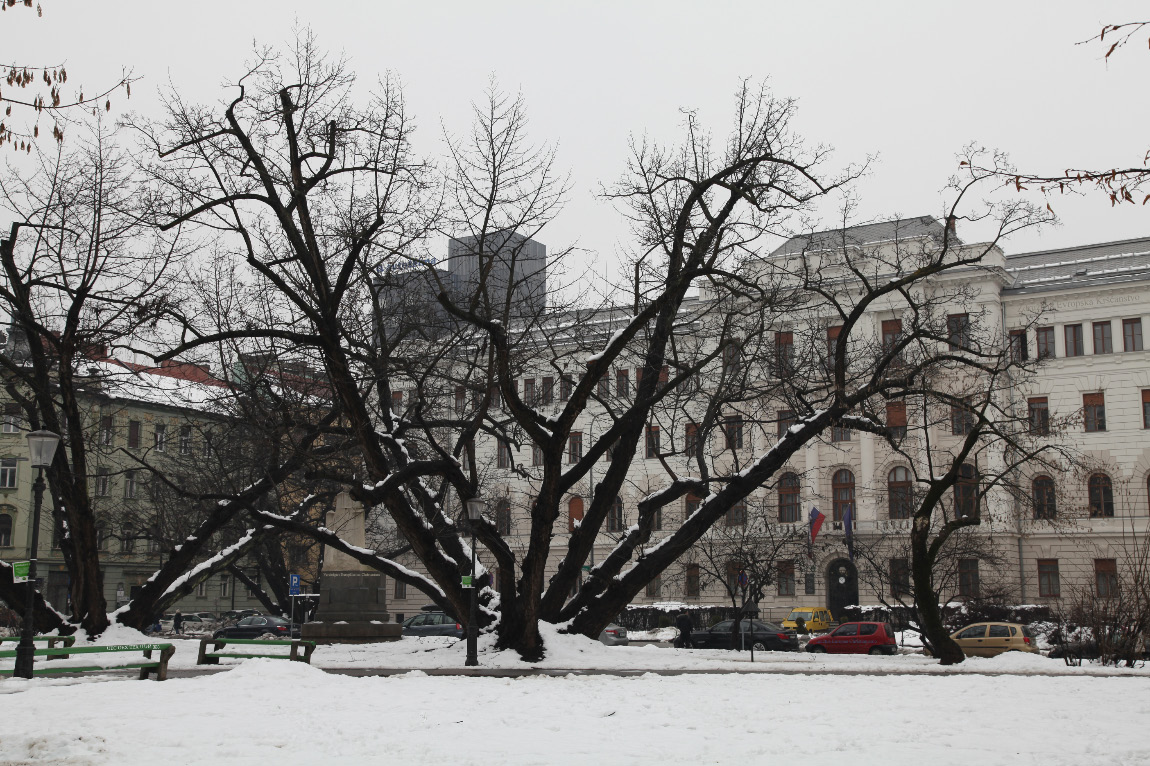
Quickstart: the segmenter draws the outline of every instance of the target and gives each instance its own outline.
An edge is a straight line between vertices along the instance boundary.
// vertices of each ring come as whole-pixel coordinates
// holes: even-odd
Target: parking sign
[[[301,592],[301,579],[299,574],[289,574],[289,596],[298,596]]]

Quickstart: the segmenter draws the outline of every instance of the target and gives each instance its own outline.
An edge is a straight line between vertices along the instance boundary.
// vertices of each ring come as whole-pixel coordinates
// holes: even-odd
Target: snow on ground
[[[349,766],[392,763],[511,764],[762,764],[766,763],[914,765],[981,764],[1144,764],[1150,761],[1150,684],[1143,678],[868,675],[862,676],[742,674],[532,677],[519,679],[434,677],[415,671],[396,677],[355,677],[333,674],[300,663],[250,659],[224,672],[163,682],[12,679],[0,682],[0,764],[137,765],[181,763],[242,764],[274,762]]]

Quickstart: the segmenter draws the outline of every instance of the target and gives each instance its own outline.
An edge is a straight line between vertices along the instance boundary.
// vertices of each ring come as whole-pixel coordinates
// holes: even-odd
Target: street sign
[[[23,583],[28,582],[30,571],[30,561],[24,561],[22,562],[13,562],[12,566],[13,570],[13,583]]]
[[[590,572],[591,570],[591,565],[583,565],[581,569],[585,572]]]
[[[301,578],[299,574],[289,574],[289,596],[296,596],[300,595],[301,589]]]
[[[745,570],[740,570],[738,577],[738,582],[741,587],[746,588],[748,584],[748,578],[747,574]]]
[[[473,587],[472,582],[473,578],[468,575],[464,575],[461,579],[461,586],[464,588],[469,588]]]

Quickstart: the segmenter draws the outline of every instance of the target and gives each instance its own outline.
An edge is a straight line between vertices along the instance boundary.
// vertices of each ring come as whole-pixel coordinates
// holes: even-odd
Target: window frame
[[[1112,324],[1111,320],[1092,322],[1092,329],[1093,351],[1094,355],[1113,353],[1113,345]]]
[[[1060,575],[1058,559],[1037,559],[1038,597],[1043,598],[1060,598]]]
[[[1083,408],[1084,430],[1088,433],[1099,433],[1107,431],[1106,423],[1105,392],[1083,393]]]
[[[1056,358],[1056,352],[1055,327],[1052,326],[1036,328],[1036,343],[1037,359],[1039,360]]]
[[[852,471],[846,468],[839,468],[832,476],[832,522],[842,522],[847,508],[851,510],[853,520],[854,508],[856,501],[856,479]]]
[[[888,518],[892,520],[904,520],[909,519],[914,515],[913,500],[913,486],[910,471],[904,466],[895,466],[888,472],[887,479],[888,511]]]
[[[969,350],[971,343],[971,326],[969,312],[951,314],[947,315],[947,332],[948,346],[950,351]]]
[[[1057,517],[1056,485],[1052,477],[1045,474],[1039,474],[1032,479],[1031,494],[1034,520],[1051,520]]]
[[[801,505],[801,480],[795,472],[786,472],[780,478],[776,487],[779,523],[795,523],[801,521],[802,514]]]
[[[1109,475],[1102,471],[1098,471],[1091,474],[1087,481],[1088,513],[1091,518],[1113,518],[1115,514],[1113,491],[1113,483]]]
[[[1133,318],[1123,319],[1123,348],[1124,352],[1132,352],[1144,350],[1142,327],[1142,321],[1139,316],[1138,318]]]
[[[1079,357],[1085,355],[1084,344],[1083,325],[1080,323],[1064,325],[1064,331],[1065,353],[1066,357]]]

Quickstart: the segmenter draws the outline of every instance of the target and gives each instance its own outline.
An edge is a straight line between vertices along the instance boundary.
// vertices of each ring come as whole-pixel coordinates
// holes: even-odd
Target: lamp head
[[[50,466],[53,460],[56,449],[60,441],[60,436],[53,432],[45,430],[38,430],[27,434],[30,453],[30,466],[42,468]]]
[[[482,499],[478,497],[474,497],[465,501],[468,518],[473,522],[481,519],[483,511],[486,509],[487,503]]]

